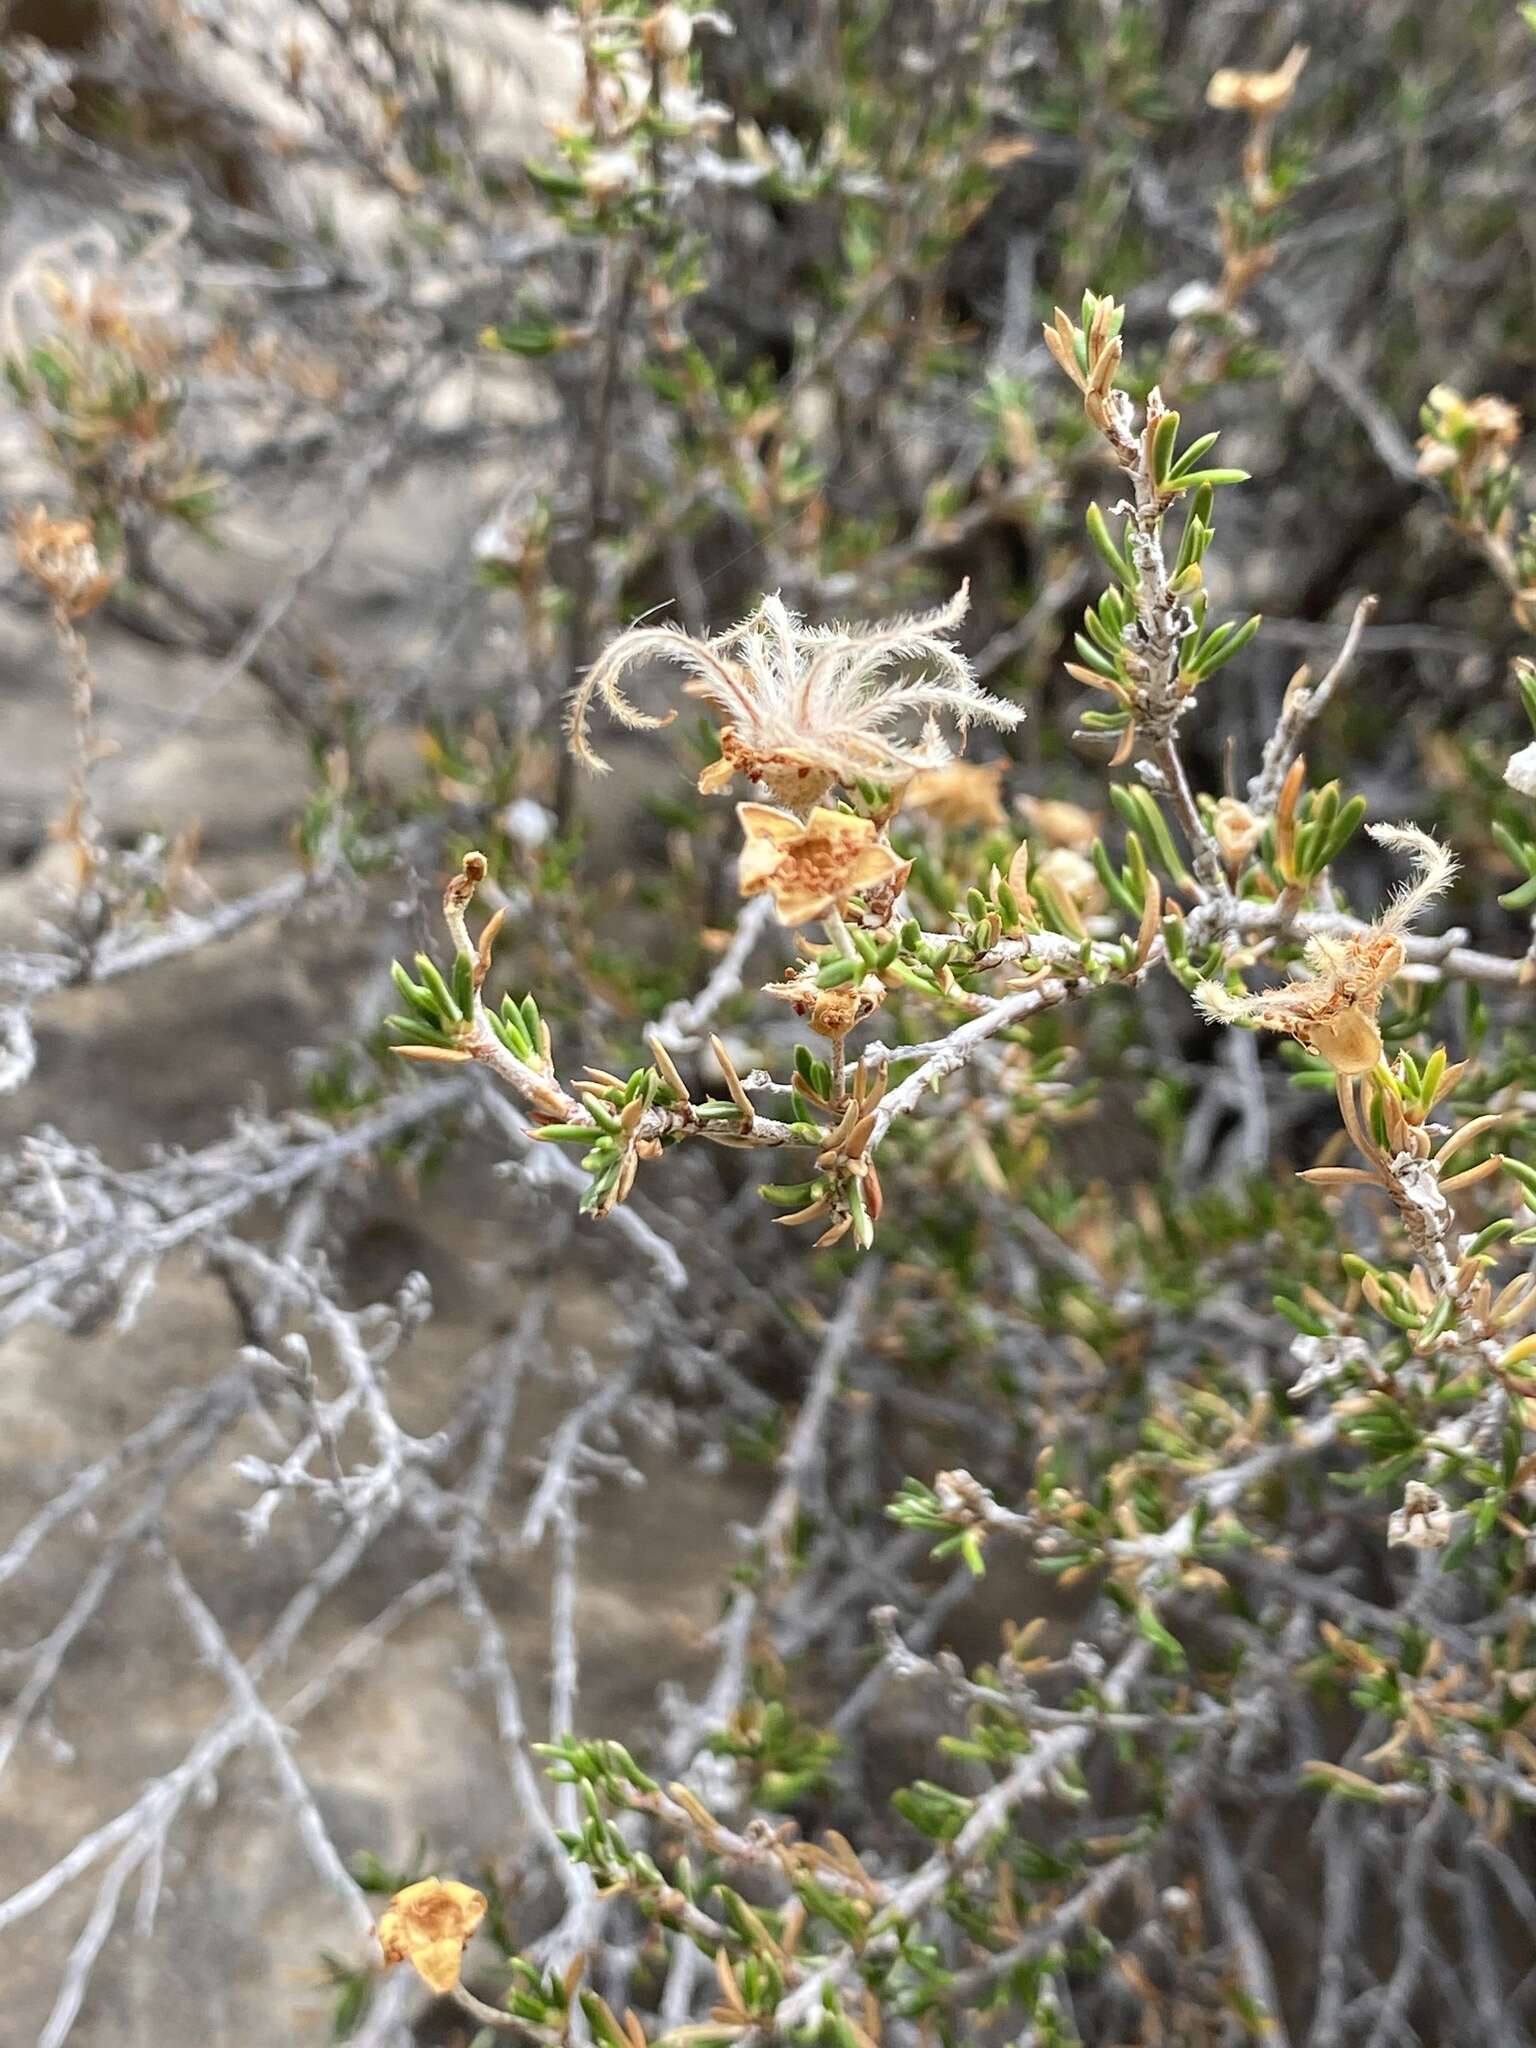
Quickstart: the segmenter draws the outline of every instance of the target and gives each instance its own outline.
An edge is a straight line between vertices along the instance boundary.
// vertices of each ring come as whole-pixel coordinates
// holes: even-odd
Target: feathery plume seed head
[[[1386,988],[1402,967],[1406,954],[1402,936],[1425,906],[1446,889],[1457,871],[1456,855],[1429,834],[1414,826],[1375,825],[1367,829],[1378,844],[1410,855],[1417,873],[1394,893],[1376,920],[1362,929],[1339,936],[1315,935],[1303,955],[1307,974],[1276,989],[1237,995],[1215,980],[1200,981],[1193,992],[1197,1005],[1211,1021],[1246,1023],[1292,1036],[1344,1076],[1368,1073],[1381,1057],[1383,1048],[1377,1019]]]
[[[569,743],[578,760],[595,773],[608,767],[590,744],[587,722],[596,700],[627,728],[654,729],[671,722],[674,711],[658,716],[638,710],[619,687],[626,672],[645,660],[671,660],[688,675],[684,688],[722,713],[721,758],[699,777],[702,792],[717,793],[738,774],[764,788],[777,802],[803,813],[835,787],[865,778],[902,783],[918,771],[942,767],[954,756],[939,723],[947,718],[962,740],[972,722],[1012,728],[1024,712],[983,690],[951,637],[969,606],[966,584],[947,605],[932,611],[867,625],[810,626],[772,594],[743,623],[707,639],[673,626],[640,626],[620,635],[586,675],[573,696],[568,722]],[[916,741],[898,730],[915,718],[922,724]]]

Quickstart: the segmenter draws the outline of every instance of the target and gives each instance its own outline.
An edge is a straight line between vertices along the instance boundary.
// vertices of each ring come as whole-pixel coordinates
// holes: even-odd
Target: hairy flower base
[[[700,794],[716,794],[727,790],[737,775],[764,787],[777,803],[801,811],[823,798],[835,784],[835,775],[807,755],[789,747],[764,750],[749,746],[731,725],[720,732],[721,758],[707,767],[698,778],[697,786]]]
[[[841,1041],[858,1024],[867,1020],[882,1005],[887,990],[877,976],[869,975],[829,989],[819,988],[815,968],[807,968],[803,973],[763,986],[763,995],[790,1004],[818,1035]]]

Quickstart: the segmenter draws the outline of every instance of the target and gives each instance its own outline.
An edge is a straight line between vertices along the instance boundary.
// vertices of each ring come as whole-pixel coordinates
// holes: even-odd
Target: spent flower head
[[[737,808],[745,839],[739,865],[739,885],[744,896],[770,892],[779,918],[786,925],[804,924],[838,909],[858,889],[892,881],[906,866],[880,838],[871,819],[818,807],[803,821],[791,813],[756,803],[742,803]]]
[[[1518,476],[1512,453],[1520,441],[1523,425],[1520,411],[1504,399],[1489,393],[1467,400],[1450,386],[1443,383],[1432,388],[1419,414],[1424,431],[1417,442],[1419,474],[1443,483],[1459,521],[1495,529],[1507,521]]]
[[[43,588],[52,604],[70,619],[77,618],[93,610],[113,588],[115,576],[100,560],[91,523],[81,518],[53,518],[41,504],[29,514],[16,514],[13,531],[19,566]]]
[[[1440,1494],[1427,1484],[1416,1480],[1408,1480],[1401,1506],[1391,1513],[1388,1528],[1388,1541],[1391,1545],[1423,1550],[1442,1549],[1449,1543],[1454,1532],[1455,1514]]]
[[[484,1917],[488,1903],[482,1892],[462,1883],[433,1877],[412,1884],[394,1895],[377,1926],[386,1965],[408,1960],[432,1990],[447,1994],[459,1981],[463,1951]]]
[[[1210,1020],[1249,1023],[1292,1036],[1344,1076],[1367,1074],[1382,1056],[1382,1041],[1376,1019],[1386,990],[1407,957],[1402,936],[1419,912],[1448,886],[1458,866],[1452,852],[1418,827],[1377,825],[1367,828],[1379,844],[1411,854],[1417,871],[1414,881],[1400,888],[1377,919],[1355,933],[1313,936],[1304,954],[1307,975],[1278,988],[1253,994],[1234,994],[1217,981],[1201,981],[1194,990],[1196,1001]]]
[[[909,780],[902,795],[904,811],[929,814],[942,829],[959,830],[974,827],[1002,830],[1009,823],[1001,792],[1007,764],[1001,760],[984,763],[953,762],[944,767],[921,770]]]
[[[705,794],[724,789],[737,772],[764,787],[777,801],[804,813],[836,785],[867,779],[902,782],[918,771],[941,768],[953,757],[938,725],[947,716],[962,737],[973,721],[1012,728],[1024,712],[986,692],[975,680],[968,660],[950,640],[968,605],[968,586],[936,611],[868,625],[809,626],[775,595],[765,598],[749,619],[719,635],[703,639],[674,626],[640,626],[620,635],[588,673],[574,695],[568,727],[571,749],[587,768],[602,773],[607,766],[590,746],[587,729],[592,703],[600,699],[622,725],[653,730],[676,715],[643,713],[624,696],[619,684],[626,671],[645,660],[671,660],[688,673],[685,689],[722,712],[721,757],[699,779]],[[922,738],[915,742],[893,730],[915,715],[923,720]]]

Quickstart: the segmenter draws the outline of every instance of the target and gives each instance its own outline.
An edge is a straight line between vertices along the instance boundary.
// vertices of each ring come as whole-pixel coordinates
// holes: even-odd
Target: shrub
[[[562,2044],[1390,2042],[1525,2038],[1536,1686],[1528,1617],[1536,1373],[1535,741],[1536,540],[1519,473],[1521,195],[1532,35],[1520,13],[1371,7],[1245,69],[1259,24],[1159,7],[1011,9],[986,1],[721,13],[622,4],[565,9],[566,113],[522,160],[469,90],[461,21],[420,8],[307,9],[275,49],[221,17],[108,24],[71,52],[10,38],[16,148],[179,184],[25,257],[4,302],[9,378],[41,479],[15,511],[15,553],[74,731],[55,903],[36,943],[3,957],[3,1083],[29,1115],[57,1005],[283,920],[284,965],[316,990],[305,1100],[123,1163],[45,1123],[5,1155],[0,1329],[130,1330],[173,1260],[197,1262],[239,1321],[234,1359],[48,1488],[0,1551],[2,1586],[77,1523],[94,1546],[78,1590],[15,1663],[0,1768],[36,1728],[131,1560],[229,1697],[181,1758],[0,1900],[1,1929],[96,1879],[49,1996],[42,2039],[72,2032],[134,1876],[148,1945],[171,1829],[237,1750],[261,1752],[310,1872],[345,1916],[320,1965],[337,2034],[402,2039],[416,1978],[447,2004],[423,2023]],[[124,833],[99,732],[125,634],[197,657],[179,731],[238,683],[303,750],[309,777],[281,866],[220,899],[189,823]],[[337,1821],[289,1734],[366,1665],[404,1687],[397,1631],[436,1616],[497,1739],[507,1850],[441,1820],[406,1852],[405,1805],[367,1847]],[[366,678],[316,625],[382,483],[445,457],[478,492],[428,630]],[[604,1726],[587,1704],[614,1640],[580,1611],[581,1588],[621,1569],[653,1453],[666,1510],[639,1565],[659,1606],[701,1546],[720,1585],[701,1691]],[[484,1349],[435,1401],[410,1383],[444,1293],[412,1271],[370,1297],[347,1270],[348,1230],[395,1186],[441,1235],[454,1325],[493,1301]],[[257,603],[221,593],[208,543],[236,547],[270,468],[323,484],[327,516]],[[258,115],[236,98],[205,133],[209,46],[250,61],[334,186],[257,189]],[[196,1477],[283,1588],[248,1638],[241,1561],[193,1556]],[[547,1560],[548,1711],[509,1610]],[[525,1381],[560,1388],[514,1513]],[[528,418],[540,455],[509,488],[492,454]],[[388,205],[384,244],[347,241],[363,199]],[[561,1327],[566,1290],[591,1311],[593,1362]],[[314,1625],[367,1573],[368,1619]],[[734,1527],[708,1487],[726,1472],[752,1510]],[[232,279],[196,260],[234,241]],[[443,412],[472,359],[475,401]]]

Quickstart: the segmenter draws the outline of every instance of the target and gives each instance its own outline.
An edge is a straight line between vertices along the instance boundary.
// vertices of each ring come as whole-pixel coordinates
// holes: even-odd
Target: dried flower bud
[[[1451,1539],[1455,1517],[1454,1512],[1439,1493],[1421,1482],[1408,1481],[1402,1505],[1391,1514],[1388,1526],[1388,1544],[1420,1550],[1442,1549]]]
[[[1035,874],[1058,892],[1080,912],[1092,914],[1103,908],[1107,900],[1102,882],[1093,863],[1082,854],[1063,845],[1049,850],[1036,865]]]
[[[1230,797],[1223,797],[1217,804],[1212,824],[1212,831],[1224,858],[1231,867],[1238,867],[1249,858],[1263,837],[1264,823],[1243,802]]]
[[[807,1019],[817,1034],[833,1039],[842,1039],[857,1024],[872,1016],[885,999],[886,989],[878,977],[867,975],[825,990],[819,986],[815,966],[810,966],[779,981],[764,985],[763,994],[791,1005],[798,1016]]]
[[[627,149],[614,148],[596,151],[582,169],[581,176],[583,187],[589,198],[601,203],[622,197],[632,192],[641,180],[642,172],[639,159]]]
[[[1306,46],[1298,44],[1293,46],[1280,66],[1272,72],[1245,72],[1225,68],[1217,71],[1208,84],[1206,96],[1208,104],[1221,110],[1239,110],[1255,117],[1272,117],[1284,110],[1291,100],[1309,54]]]
[[[841,1040],[860,1022],[874,1011],[878,1000],[866,995],[864,985],[847,984],[834,989],[819,992],[814,1002],[809,1019],[812,1030],[832,1040]]]
[[[1506,784],[1521,794],[1530,797],[1536,797],[1536,740],[1510,757],[1503,772]]]
[[[646,53],[654,59],[665,61],[683,58],[692,46],[693,22],[685,8],[676,4],[668,4],[659,8],[644,24],[642,39]]]

